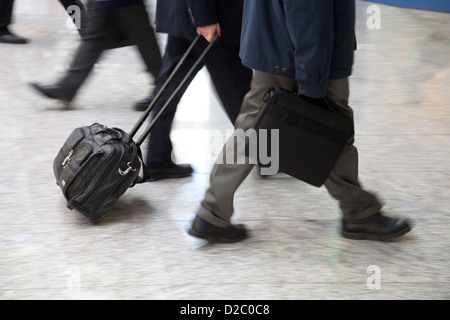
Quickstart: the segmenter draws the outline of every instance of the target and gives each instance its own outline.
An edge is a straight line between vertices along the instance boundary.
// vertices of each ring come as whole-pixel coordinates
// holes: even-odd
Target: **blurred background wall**
[[[446,12],[450,12],[450,0],[381,0],[377,1],[370,1],[375,2],[393,5],[403,6],[406,7],[422,9],[429,10],[441,11]]]

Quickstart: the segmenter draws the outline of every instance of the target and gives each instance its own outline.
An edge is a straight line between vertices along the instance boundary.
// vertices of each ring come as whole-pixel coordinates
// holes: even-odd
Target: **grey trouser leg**
[[[357,149],[354,145],[354,136],[347,143],[340,155],[333,169],[325,182],[325,186],[330,194],[338,201],[342,212],[343,218],[355,220],[366,218],[381,210],[382,206],[375,195],[364,190],[361,186],[358,179],[358,153]],[[340,107],[339,113],[353,118],[353,110],[348,106],[349,88],[349,83],[348,78],[329,80],[327,91],[327,97]]]
[[[230,219],[233,213],[233,200],[235,192],[254,167],[252,164],[218,164],[228,152],[235,152],[235,144],[242,144],[243,135],[232,135],[224,147],[212,170],[210,177],[210,185],[201,204],[198,215],[205,220],[220,227],[227,227],[230,223]],[[335,166],[325,184],[331,195],[340,202],[343,218],[360,219],[373,214],[380,210],[381,206],[373,195],[361,189],[358,180],[358,158],[357,150],[353,145],[353,137],[344,149]],[[269,74],[255,70],[250,90],[245,97],[242,106],[241,112],[236,121],[236,129],[246,130],[251,128],[259,111],[264,104],[263,96],[272,86],[276,84],[285,89],[292,91],[297,91],[297,84],[295,79]],[[343,109],[339,111],[352,116],[352,111],[348,104],[349,91],[348,86],[348,78],[329,81],[327,96]],[[237,154],[238,159],[244,155]]]

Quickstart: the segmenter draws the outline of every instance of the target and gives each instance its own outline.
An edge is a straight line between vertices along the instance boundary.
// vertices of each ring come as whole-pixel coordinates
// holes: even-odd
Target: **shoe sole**
[[[390,241],[395,239],[411,231],[413,227],[409,226],[408,227],[398,231],[398,232],[390,234],[382,235],[377,234],[357,233],[348,232],[342,231],[341,234],[344,238],[355,240],[367,240],[386,241]]]
[[[194,237],[206,240],[213,243],[232,243],[239,242],[243,240],[247,237],[247,234],[237,238],[227,238],[214,236],[208,235],[203,235],[198,233],[194,230],[192,228],[188,230],[188,234]]]
[[[67,98],[54,95],[41,91],[39,87],[35,84],[31,84],[32,87],[38,92],[44,96],[50,99],[58,100],[62,102],[67,109],[70,105],[72,100],[72,98]]]

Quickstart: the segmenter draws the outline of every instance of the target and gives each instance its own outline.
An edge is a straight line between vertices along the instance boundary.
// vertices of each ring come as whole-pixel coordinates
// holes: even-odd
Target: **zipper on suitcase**
[[[74,149],[70,150],[70,151],[68,155],[65,159],[62,164],[62,167],[65,169],[70,162],[71,162],[73,158],[75,153]]]

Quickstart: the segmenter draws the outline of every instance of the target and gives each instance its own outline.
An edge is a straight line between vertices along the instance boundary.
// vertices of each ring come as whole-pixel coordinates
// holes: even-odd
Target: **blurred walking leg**
[[[81,36],[83,36],[86,29],[87,17],[88,19],[87,14],[85,6],[83,2],[79,0],[59,0],[60,2],[64,7],[66,11],[71,18],[74,23],[78,27],[77,29]],[[80,16],[80,21],[77,21],[77,17],[74,14],[76,13],[72,10],[71,6],[75,6],[79,8]],[[79,23],[79,25],[76,24]]]
[[[381,210],[382,206],[375,196],[362,188],[358,180],[358,153],[357,149],[354,145],[354,136],[347,143],[325,183],[325,186],[330,194],[338,201],[344,218],[354,220],[359,220],[371,216]],[[340,107],[339,112],[344,115],[353,119],[353,109],[348,105],[349,91],[349,82],[348,78],[330,80],[327,89],[327,98],[334,102],[334,104]]]
[[[178,94],[171,103],[169,107],[151,132],[148,146],[146,164],[149,169],[161,170],[176,167],[172,159],[172,150],[173,148],[170,136],[171,129],[179,101],[195,76],[204,65],[201,62],[183,86]],[[191,41],[183,38],[175,37],[169,35],[168,37],[160,73],[157,79],[157,87],[154,95],[156,95],[162,86],[167,80],[190,45]],[[153,115],[159,114],[159,112],[186,75],[191,67],[199,56],[198,52],[203,50],[193,50],[172,80],[154,107],[153,111]],[[188,176],[192,171],[188,167],[186,173]],[[158,179],[154,174],[153,179]]]
[[[62,94],[70,101],[75,95],[90,73],[103,52],[111,47],[112,43],[116,43],[118,31],[114,23],[112,16],[112,9],[108,9],[95,6],[90,7],[89,22],[87,25],[87,32],[77,50],[70,66],[68,70],[61,80],[57,84]]]
[[[140,5],[136,5],[124,7],[117,10],[120,18],[124,25],[127,38],[137,47],[147,68],[147,71],[153,76],[153,80],[157,78],[159,74],[161,66],[161,53],[159,45],[156,38],[155,32],[152,26],[151,27],[149,16],[144,4]]]
[[[249,163],[243,164],[228,163],[220,164],[224,158],[229,153],[236,153],[244,150],[235,146],[246,143],[241,139],[246,139],[242,135],[234,134],[229,138],[213,168],[210,177],[210,184],[209,188],[206,192],[200,208],[198,212],[199,217],[211,224],[222,228],[226,228],[230,226],[230,219],[234,211],[234,194],[238,188],[255,166]],[[251,128],[260,110],[264,104],[263,98],[265,94],[273,85],[277,84],[288,90],[296,90],[296,83],[295,79],[284,77],[280,77],[263,72],[255,71],[251,85],[251,90],[245,95],[240,113],[235,124],[236,128],[245,131]],[[245,155],[237,153],[237,159],[246,159]]]
[[[13,0],[0,0],[0,35],[3,35],[9,33],[8,28],[8,27],[11,23],[12,19],[13,4]]]
[[[10,31],[9,26],[12,23],[13,5],[14,0],[0,0],[0,43],[17,44],[24,44],[28,43],[28,40],[22,37],[18,36],[14,34]]]

